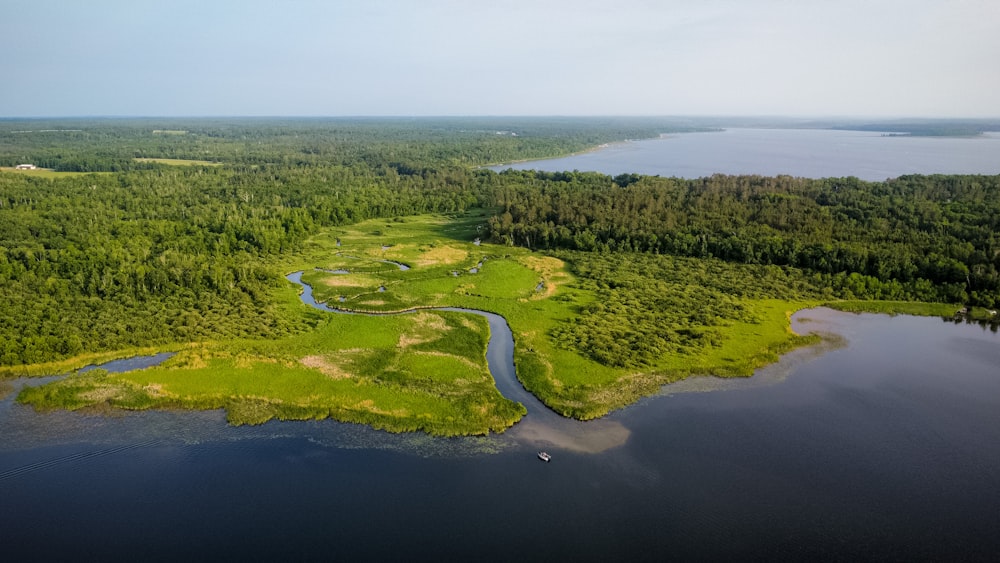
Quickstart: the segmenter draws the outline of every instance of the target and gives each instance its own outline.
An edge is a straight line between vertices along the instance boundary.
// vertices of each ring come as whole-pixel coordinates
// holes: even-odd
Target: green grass
[[[878,313],[894,315],[899,314],[919,316],[926,316],[949,317],[954,316],[958,310],[962,308],[962,305],[942,303],[928,303],[885,301],[837,301],[825,303],[825,306],[842,311],[860,313]]]
[[[500,396],[485,364],[486,324],[479,317],[443,312],[424,312],[393,317],[341,316],[308,335],[276,341],[247,341],[211,344],[184,349],[162,366],[120,374],[109,374],[100,370],[74,375],[54,383],[22,391],[19,400],[41,409],[54,408],[75,409],[103,404],[122,409],[171,408],[198,409],[225,409],[232,424],[255,424],[271,419],[320,419],[330,417],[349,422],[357,422],[392,431],[423,431],[438,435],[463,435],[502,431],[524,416],[523,407]]]
[[[770,288],[751,293],[730,290],[726,284],[758,286],[764,273],[745,267],[688,260],[661,263],[654,257],[624,257],[626,261],[645,265],[620,277],[629,284],[647,284],[646,296],[677,292],[655,307],[669,307],[652,315],[677,315],[695,331],[711,332],[711,338],[698,345],[690,343],[651,357],[638,367],[615,367],[598,361],[552,336],[580,324],[589,306],[601,303],[607,287],[574,276],[565,261],[518,248],[472,243],[484,218],[481,213],[458,217],[426,216],[365,222],[324,232],[307,241],[298,255],[287,257],[281,267],[289,272],[302,269],[317,298],[335,306],[364,311],[389,312],[424,307],[456,306],[488,311],[505,316],[515,336],[515,359],[518,376],[526,387],[557,412],[584,420],[599,417],[692,374],[747,376],[788,349],[817,340],[790,333],[790,313],[819,303],[805,298],[767,299]],[[437,435],[481,434],[501,431],[519,420],[525,408],[500,396],[486,367],[485,350],[489,330],[484,319],[474,315],[432,311],[387,316],[339,315],[318,312],[297,300],[297,287],[290,283],[273,297],[291,315],[320,319],[316,330],[285,339],[204,343],[184,348],[163,366],[124,374],[92,372],[21,392],[18,400],[43,408],[77,408],[102,405],[126,409],[162,408],[225,409],[232,424],[251,424],[273,419],[336,419],[393,431],[422,431]],[[726,297],[714,305],[687,310],[689,298],[707,295]],[[685,316],[705,311],[726,315],[702,327]],[[639,312],[624,308],[613,328]],[[603,259],[570,254],[567,259],[590,260],[597,269]],[[60,364],[60,370],[81,366],[82,358]],[[622,267],[609,262],[609,275],[616,276]],[[410,266],[405,272],[389,261]]]
[[[36,177],[45,178],[60,178],[78,176],[84,176],[92,174],[110,174],[110,172],[80,172],[58,171],[40,168],[31,170],[17,170],[12,167],[0,167],[0,172],[6,173],[19,174]]]
[[[9,366],[0,366],[0,380],[22,377],[42,377],[57,374],[67,374],[89,365],[103,364],[115,360],[129,358],[136,356],[151,355],[161,352],[177,351],[185,347],[181,345],[176,346],[160,347],[131,348],[106,352],[81,354],[64,360],[29,365]]]
[[[517,372],[524,385],[552,408],[565,415],[584,419],[597,418],[658,390],[661,385],[695,374],[713,374],[723,376],[749,376],[758,368],[775,361],[781,352],[816,341],[817,337],[800,337],[789,332],[789,315],[796,310],[819,304],[812,300],[739,299],[752,322],[731,322],[718,328],[718,345],[666,355],[643,369],[613,368],[561,347],[550,336],[559,325],[578,322],[580,308],[599,299],[594,291],[581,288],[561,260],[535,254],[525,249],[468,244],[476,235],[474,217],[453,223],[440,217],[407,218],[404,223],[369,222],[313,239],[312,245],[341,255],[310,263],[316,268],[349,270],[350,274],[332,274],[318,270],[307,271],[302,279],[313,286],[316,298],[332,306],[369,311],[397,311],[419,306],[458,306],[495,312],[506,318],[515,335]],[[408,272],[376,261],[393,260],[413,266]],[[442,224],[451,225],[454,238],[442,236]],[[478,273],[468,273],[486,257]],[[689,274],[679,270],[677,277],[682,280]],[[679,262],[678,269],[692,262]]]
[[[14,389],[13,385],[9,382],[0,380],[0,400],[6,399],[13,391]]]

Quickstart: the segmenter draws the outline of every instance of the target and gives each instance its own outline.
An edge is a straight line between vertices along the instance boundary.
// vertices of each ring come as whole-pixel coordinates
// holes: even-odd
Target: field
[[[313,286],[315,299],[344,310],[385,313],[428,307],[455,306],[495,312],[507,318],[515,337],[515,363],[522,383],[558,413],[582,419],[596,418],[657,390],[661,385],[698,373],[745,377],[790,347],[816,341],[789,333],[788,314],[817,302],[801,300],[744,299],[738,308],[743,318],[719,324],[712,345],[689,345],[639,368],[608,365],[559,340],[560,331],[580,323],[581,312],[603,297],[572,274],[565,260],[516,248],[476,242],[484,214],[478,212],[457,217],[425,216],[366,221],[346,228],[330,229],[312,238],[284,265],[287,271],[304,270],[303,281]],[[281,340],[243,340],[194,344],[178,349],[178,355],[159,367],[116,375],[95,370],[22,392],[19,400],[43,408],[112,407],[126,409],[165,408],[226,409],[231,424],[254,424],[268,420],[333,418],[394,431],[423,431],[438,435],[475,434],[503,431],[523,416],[523,407],[500,396],[484,361],[488,330],[485,321],[475,315],[424,310],[402,315],[346,315],[317,312],[300,302],[291,283],[277,297],[300,316],[323,315],[317,330]],[[60,363],[62,370],[83,364],[79,360]],[[670,268],[693,267],[681,261]],[[693,270],[677,275],[698,277]]]
[[[0,167],[0,172],[15,174],[21,174],[27,176],[43,178],[64,178],[78,176],[85,176],[91,174],[109,174],[106,172],[82,172],[58,171],[40,168],[28,170],[18,170],[12,167]]]

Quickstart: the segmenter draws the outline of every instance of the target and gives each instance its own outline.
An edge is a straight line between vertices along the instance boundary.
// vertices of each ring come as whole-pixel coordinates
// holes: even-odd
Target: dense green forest
[[[175,167],[171,169],[48,179],[9,173],[0,173],[0,332],[0,364],[32,363],[81,352],[181,341],[238,336],[271,337],[286,334],[296,322],[281,315],[269,294],[283,283],[275,258],[292,251],[320,227],[354,222],[371,217],[459,211],[481,203],[474,195],[443,177],[383,175],[334,167],[239,170],[210,167]]]
[[[370,119],[312,119],[182,120],[132,119],[0,120],[0,166],[28,163],[62,172],[99,172],[85,175],[29,175],[0,171],[0,365],[30,364],[77,354],[126,347],[233,337],[272,338],[309,327],[281,312],[271,292],[282,285],[279,257],[294,252],[307,236],[327,227],[370,219],[433,212],[450,213],[490,204],[490,198],[476,190],[468,165],[568,153],[606,142],[656,134],[656,125],[628,119],[585,121],[566,119]],[[171,166],[138,158],[175,158],[220,162],[223,166]]]
[[[322,118],[172,119],[136,118],[132,119],[18,120],[0,121],[0,167],[30,162],[57,171],[118,171],[157,168],[156,163],[136,162],[136,158],[168,158],[202,160],[239,165],[296,167],[324,165],[363,166],[379,170],[396,170],[401,173],[423,172],[427,167],[480,165],[555,156],[585,150],[603,143],[653,137],[663,132],[697,131],[706,129],[677,120],[627,118],[580,119],[570,118]]]
[[[497,175],[481,174],[480,183],[496,186],[494,203],[503,210],[489,221],[490,235],[496,240],[537,249],[568,249],[605,252],[634,251],[704,258],[713,257],[736,263],[791,266],[813,273],[813,283],[846,298],[957,302],[992,307],[1000,301],[1000,178],[994,176],[907,176],[884,182],[866,182],[853,178],[814,180],[788,177],[718,176],[693,180],[623,175],[614,178],[592,173],[551,173],[507,170]]]
[[[474,167],[494,162],[559,155],[618,140],[696,128],[690,125],[634,119],[454,119],[256,120],[0,120],[0,166],[29,162],[59,171],[97,173],[38,176],[0,171],[0,365],[13,366],[126,347],[241,337],[273,338],[308,329],[317,321],[293,316],[273,295],[282,285],[283,261],[320,230],[370,219],[426,213],[461,213],[477,207],[488,211],[487,235],[496,242],[549,252],[615,253],[634,252],[768,266],[759,286],[778,297],[793,282],[797,293],[832,298],[937,301],[992,307],[1000,304],[1000,178],[981,176],[914,176],[873,183],[850,178],[820,180],[718,176],[698,180],[586,173],[493,172]],[[616,281],[587,268],[583,253],[564,257],[585,282],[613,289]],[[698,318],[670,329],[678,345],[699,339]],[[643,353],[620,350],[602,360],[621,365],[643,365]],[[135,158],[175,158],[218,162],[221,166],[172,166]],[[588,323],[555,336],[584,349]],[[633,303],[621,303],[619,309],[657,308],[657,300],[648,295]],[[592,324],[600,322],[596,309],[584,315]]]

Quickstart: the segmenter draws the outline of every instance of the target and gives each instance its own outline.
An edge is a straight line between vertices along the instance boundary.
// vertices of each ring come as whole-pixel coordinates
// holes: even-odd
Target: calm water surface
[[[655,139],[614,144],[602,149],[565,158],[526,162],[493,167],[495,171],[508,168],[553,171],[575,170],[600,172],[607,174],[636,173],[669,177],[698,178],[718,173],[729,174],[787,175],[811,178],[854,176],[866,180],[879,181],[907,174],[1000,174],[1000,133],[990,133],[977,137],[936,137],[886,136],[871,132],[797,129],[736,129],[719,132],[674,134]]]
[[[925,318],[841,314],[819,309],[799,313],[794,319],[797,330],[840,334],[839,345],[795,352],[746,381],[694,378],[595,423],[566,422],[562,428],[527,418],[504,435],[486,438],[448,439],[382,433],[360,426],[329,422],[270,423],[256,427],[228,428],[221,412],[146,412],[110,416],[61,412],[39,414],[6,398],[0,405],[0,524],[9,560],[138,559],[498,560],[806,559],[995,560],[1000,544],[995,528],[1000,509],[1000,337],[986,328]],[[554,454],[549,465],[534,458],[540,446]]]

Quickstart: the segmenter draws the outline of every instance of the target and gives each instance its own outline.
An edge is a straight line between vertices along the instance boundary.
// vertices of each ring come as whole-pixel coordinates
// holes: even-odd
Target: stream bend
[[[527,415],[508,432],[516,441],[535,447],[554,448],[582,453],[597,453],[623,445],[629,439],[630,431],[618,421],[605,419],[583,422],[561,416],[547,407],[536,397],[525,389],[517,378],[513,359],[514,343],[512,332],[506,320],[501,315],[480,310],[451,307],[429,307],[391,313],[380,313],[385,315],[414,313],[419,310],[433,310],[459,312],[479,315],[487,319],[490,331],[486,354],[488,367],[498,390],[505,398],[519,402],[526,407]],[[315,300],[311,286],[301,280],[303,270],[285,276],[289,281],[301,287],[300,297],[304,303],[322,311],[344,314],[369,314],[374,316],[380,314],[358,313],[332,308]]]
[[[506,320],[498,314],[480,310],[452,307],[438,307],[424,308],[388,313],[356,313],[348,310],[336,309],[315,300],[311,286],[301,280],[303,270],[286,275],[286,279],[301,287],[300,299],[306,304],[323,311],[344,314],[370,314],[374,316],[382,315],[408,314],[421,310],[460,312],[479,315],[487,319],[489,326],[489,336],[486,355],[489,370],[500,393],[506,398],[520,403],[526,407],[528,416],[546,413],[557,418],[562,418],[548,408],[532,394],[526,390],[517,378],[513,357],[514,343],[512,332]]]

